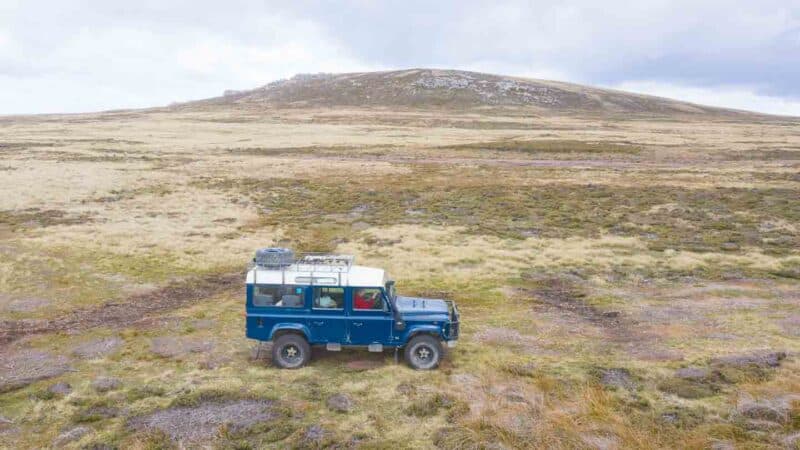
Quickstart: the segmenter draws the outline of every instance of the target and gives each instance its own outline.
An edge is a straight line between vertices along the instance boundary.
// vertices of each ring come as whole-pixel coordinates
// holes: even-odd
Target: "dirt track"
[[[619,160],[599,159],[530,159],[508,158],[474,158],[434,157],[355,155],[351,156],[325,155],[304,156],[300,155],[290,155],[294,158],[319,160],[324,159],[347,162],[384,162],[400,164],[415,164],[474,165],[507,167],[593,168],[620,169],[630,168],[635,169],[679,169],[697,166],[698,161],[692,160],[653,161],[634,159]],[[753,161],[752,165],[761,165],[793,167],[800,165],[800,160],[790,159],[763,161]],[[723,168],[728,167],[738,167],[742,163],[738,161],[706,161],[702,163],[707,167]]]
[[[64,331],[80,331],[100,326],[111,327],[120,327],[145,324],[152,319],[154,314],[182,307],[193,301],[205,299],[224,292],[241,288],[242,273],[231,273],[222,275],[218,274],[176,282],[149,293],[132,296],[122,301],[106,303],[97,307],[81,309],[50,320],[34,320],[0,321],[0,345],[4,345],[25,336]]]

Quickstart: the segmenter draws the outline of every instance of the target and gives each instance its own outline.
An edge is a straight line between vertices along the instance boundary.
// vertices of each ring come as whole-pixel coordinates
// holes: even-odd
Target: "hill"
[[[299,74],[289,79],[274,81],[256,89],[240,91],[226,91],[224,96],[189,103],[188,105],[233,105],[279,107],[300,107],[373,106],[415,108],[426,107],[456,108],[460,109],[508,107],[529,109],[534,111],[562,113],[615,113],[654,115],[689,114],[714,115],[752,115],[744,112],[699,105],[663,98],[561,82],[540,80],[455,70],[421,69],[392,71],[332,74]]]

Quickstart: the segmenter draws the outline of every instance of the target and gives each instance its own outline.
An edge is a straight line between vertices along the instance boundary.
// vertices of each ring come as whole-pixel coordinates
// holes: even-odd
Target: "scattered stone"
[[[105,392],[117,389],[123,385],[119,379],[110,377],[99,377],[92,382],[91,385],[94,390],[98,392]]]
[[[791,407],[789,399],[785,397],[779,397],[771,399],[754,399],[744,396],[739,399],[736,408],[739,414],[745,417],[756,420],[773,422],[782,424],[789,422]]]
[[[398,385],[396,389],[398,393],[405,395],[411,395],[415,393],[417,388],[413,385],[409,383],[402,383]]]
[[[10,429],[13,425],[15,423],[11,420],[3,416],[0,416],[0,432]]]
[[[676,412],[667,412],[662,414],[661,413],[661,418],[664,422],[671,423],[677,423],[679,419],[679,414]]]
[[[325,438],[326,432],[319,424],[315,424],[306,429],[303,435],[302,440],[300,447],[306,448],[309,447],[315,448],[321,444]]]
[[[58,395],[67,395],[71,393],[72,389],[71,385],[65,382],[60,382],[52,385],[48,388],[48,392]]]
[[[362,371],[375,369],[383,366],[383,361],[370,359],[371,360],[354,360],[347,363],[346,366],[348,369],[356,371]]]
[[[193,407],[175,407],[158,411],[148,415],[136,417],[129,421],[129,425],[132,429],[140,431],[159,431],[164,433],[176,442],[188,443],[208,441],[216,436],[221,426],[226,425],[229,430],[233,431],[246,429],[258,423],[272,420],[277,416],[272,407],[274,402],[263,400],[239,400],[223,402],[205,402]]]
[[[346,413],[351,411],[354,405],[352,399],[346,394],[337,394],[328,398],[327,403],[327,407],[332,411],[342,413]]]
[[[24,350],[19,352],[5,353],[0,353],[0,392],[5,392],[23,387],[37,381],[58,376],[71,369],[68,358],[60,355],[56,356],[49,353],[36,350]]]
[[[733,355],[711,359],[711,364],[715,366],[726,366],[740,368],[746,368],[752,366],[767,368],[772,368],[779,367],[781,362],[788,355],[784,352],[768,352],[767,351],[749,354],[739,355]]]
[[[675,372],[675,377],[684,379],[695,380],[700,380],[708,378],[711,374],[709,370],[705,368],[699,367],[687,367],[679,369]]]
[[[122,340],[117,337],[109,337],[90,341],[76,346],[72,351],[73,355],[86,359],[92,359],[102,357],[113,353],[121,346]]]
[[[71,442],[77,441],[85,435],[91,432],[91,428],[83,426],[79,426],[61,433],[53,442],[53,447],[59,448]]]
[[[607,387],[620,388],[631,390],[635,389],[636,385],[628,369],[620,368],[611,368],[607,369],[600,369],[600,383]]]

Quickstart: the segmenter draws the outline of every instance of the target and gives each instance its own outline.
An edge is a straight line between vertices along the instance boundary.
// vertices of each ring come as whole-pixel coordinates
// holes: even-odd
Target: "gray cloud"
[[[462,1],[344,2],[146,1],[132,2],[92,1],[72,2],[3,0],[0,9],[0,113],[75,111],[148,106],[217,95],[224,89],[254,87],[297,72],[350,71],[428,66],[461,68],[613,86],[633,86],[656,93],[694,92],[693,100],[719,104],[720,98],[736,104],[724,105],[800,115],[800,23],[800,1],[614,1],[500,1],[496,2]],[[721,97],[714,92],[740,93]]]

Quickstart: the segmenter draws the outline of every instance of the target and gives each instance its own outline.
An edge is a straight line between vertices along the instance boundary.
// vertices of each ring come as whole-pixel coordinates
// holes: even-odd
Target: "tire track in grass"
[[[35,320],[0,321],[0,345],[6,345],[26,336],[69,331],[81,331],[101,326],[114,327],[122,327],[147,324],[156,314],[180,308],[194,302],[210,298],[224,292],[240,289],[243,283],[243,274],[237,273],[216,274],[192,278],[171,283],[152,292],[134,295],[120,301],[109,302],[99,306],[79,309],[53,319]]]

